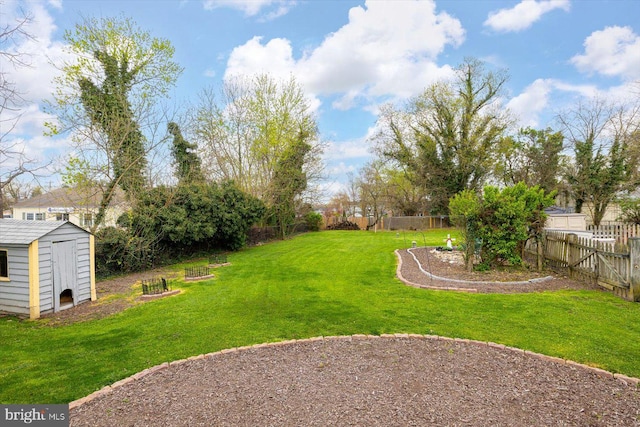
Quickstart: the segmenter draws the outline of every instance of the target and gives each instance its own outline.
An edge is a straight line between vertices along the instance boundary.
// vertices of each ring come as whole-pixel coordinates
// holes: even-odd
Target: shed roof
[[[74,227],[88,233],[87,231],[68,221],[32,221],[12,219],[0,219],[0,245],[5,244],[29,244],[66,224],[70,224]]]
[[[49,192],[27,199],[14,203],[13,208],[29,208],[66,207],[83,208],[99,208],[102,196],[102,191],[98,188],[87,188],[83,189],[69,188],[59,188]],[[125,203],[124,193],[118,187],[114,191],[114,195],[111,201],[110,206],[120,205]]]

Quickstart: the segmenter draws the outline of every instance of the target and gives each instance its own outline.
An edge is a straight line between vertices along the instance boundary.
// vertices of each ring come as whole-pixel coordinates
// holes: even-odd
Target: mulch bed
[[[456,280],[441,280],[429,276],[421,271],[416,261],[407,250],[397,250],[400,260],[399,277],[408,284],[418,287],[488,293],[519,293],[564,290],[603,290],[595,284],[573,280],[562,274],[549,270],[540,272],[523,269],[513,269],[493,270],[484,272],[476,271],[467,271],[459,258],[459,253],[453,252],[439,252],[432,248],[416,248],[411,250],[424,270],[437,277]],[[531,280],[527,283],[510,284],[509,282],[525,282]]]
[[[600,374],[580,366],[572,365],[511,349],[502,349],[480,344],[422,337],[368,337],[362,336],[311,340],[215,353],[202,358],[174,364],[113,389],[71,410],[71,426],[303,426],[542,426],[638,426],[640,422],[640,390],[628,382]]]

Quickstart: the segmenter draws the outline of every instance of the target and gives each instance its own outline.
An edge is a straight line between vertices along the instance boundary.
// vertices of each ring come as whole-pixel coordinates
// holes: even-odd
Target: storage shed
[[[70,222],[32,221],[9,219],[0,219],[0,311],[26,315],[33,319],[39,318],[41,313],[56,312],[76,305],[82,302],[96,299],[95,280],[94,235]]]

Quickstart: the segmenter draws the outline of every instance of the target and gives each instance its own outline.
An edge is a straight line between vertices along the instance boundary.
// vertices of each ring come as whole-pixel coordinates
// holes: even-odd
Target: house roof
[[[67,221],[31,221],[12,219],[0,219],[0,245],[5,244],[29,244],[64,225],[69,224],[83,231],[88,232],[72,223]]]
[[[24,200],[17,202],[12,206],[15,208],[98,208],[102,197],[102,193],[100,189],[93,189],[81,190],[73,188],[59,188],[43,194]],[[123,191],[117,189],[111,202],[111,206],[123,203],[124,199]]]

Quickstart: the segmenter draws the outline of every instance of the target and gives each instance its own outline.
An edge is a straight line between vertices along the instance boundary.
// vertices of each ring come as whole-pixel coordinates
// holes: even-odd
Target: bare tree
[[[386,176],[383,162],[377,160],[366,164],[360,171],[359,177],[357,179],[358,185],[360,192],[360,199],[362,214],[367,216],[370,220],[367,229],[374,227],[387,212],[389,205],[388,187],[387,183],[388,177]]]
[[[272,190],[272,181],[282,155],[291,147],[299,142],[299,136],[303,135],[310,146],[304,157],[303,170],[307,178],[307,193],[315,188],[314,184],[321,175],[323,168],[321,157],[323,145],[318,136],[316,120],[302,89],[295,79],[278,81],[266,73],[252,77],[239,77],[225,81],[218,100],[214,89],[205,89],[200,96],[200,103],[192,110],[191,140],[198,144],[205,174],[214,181],[232,180],[244,191],[263,200],[269,200]]]
[[[37,160],[29,157],[25,152],[24,146],[20,140],[10,138],[22,116],[21,111],[26,102],[24,95],[10,78],[7,70],[11,68],[17,69],[29,66],[28,55],[16,49],[11,49],[10,46],[18,46],[21,41],[33,39],[33,36],[28,33],[26,28],[32,21],[32,16],[24,11],[20,11],[18,17],[12,20],[0,19],[1,22],[6,22],[0,29],[0,46],[4,47],[0,51],[0,214],[8,205],[7,195],[9,188],[16,188],[16,180],[21,176],[30,174],[35,176],[35,173],[47,167],[47,165],[38,165]]]
[[[573,160],[567,168],[566,177],[576,204],[576,211],[580,213],[585,204],[591,211],[594,224],[599,225],[609,204],[620,192],[635,188],[637,184],[638,155],[634,148],[640,128],[640,104],[636,100],[630,104],[619,103],[613,104],[601,98],[597,98],[586,102],[580,102],[575,107],[560,114],[557,118],[562,127],[566,138],[574,152]]]

